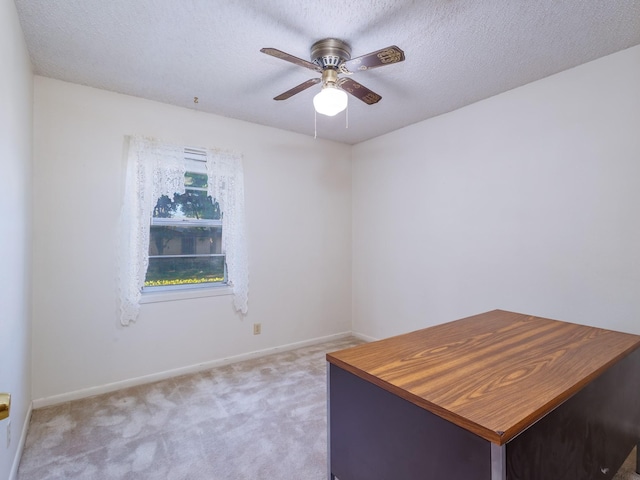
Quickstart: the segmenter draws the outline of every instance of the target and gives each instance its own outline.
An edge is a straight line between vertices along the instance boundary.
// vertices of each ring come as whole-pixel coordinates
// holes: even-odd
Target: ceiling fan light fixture
[[[311,48],[311,62],[294,56],[274,48],[261,48],[261,52],[322,74],[322,79],[312,78],[294,87],[275,97],[276,101],[285,100],[297,94],[322,82],[322,89],[313,99],[314,106],[316,113],[328,116],[334,116],[347,108],[348,100],[347,92],[368,105],[373,105],[380,101],[382,97],[349,77],[351,74],[400,62],[405,60],[404,52],[394,45],[351,59],[351,49],[349,45],[339,39],[331,38],[325,38],[314,43]],[[339,79],[339,74],[346,75]]]
[[[330,85],[325,85],[319,93],[315,95],[313,101],[314,107],[317,113],[328,116],[334,116],[340,112],[344,111],[346,109],[348,102],[348,96],[345,91],[333,85],[329,84]]]

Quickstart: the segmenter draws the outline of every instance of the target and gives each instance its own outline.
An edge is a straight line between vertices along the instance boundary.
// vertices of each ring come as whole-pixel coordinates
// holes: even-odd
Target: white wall
[[[436,118],[434,118],[353,147],[353,330],[376,339],[499,308],[640,334],[640,45]]]
[[[350,147],[230,119],[35,76],[34,208],[33,375],[36,406],[63,399],[89,389],[257,351],[351,331],[351,168]],[[128,327],[121,327],[116,316],[116,236],[123,176],[123,136],[138,133],[174,143],[228,149],[244,155],[246,202],[250,265],[249,314],[244,318],[235,313],[230,296],[214,297],[143,305],[139,321]],[[262,322],[262,334],[254,337],[251,324]]]
[[[0,223],[0,392],[12,393],[12,405],[9,419],[0,421],[0,478],[11,478],[17,471],[19,447],[24,433],[31,403],[31,326],[29,310],[29,295],[31,199],[30,183],[31,167],[33,81],[30,62],[13,1],[1,1],[0,6],[0,175],[2,181],[3,217]],[[11,420],[11,445],[6,449],[6,430]]]

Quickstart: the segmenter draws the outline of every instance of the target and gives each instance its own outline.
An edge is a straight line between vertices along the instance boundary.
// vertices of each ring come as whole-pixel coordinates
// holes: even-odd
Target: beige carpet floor
[[[325,353],[362,343],[352,337],[256,359],[142,386],[40,409],[33,412],[17,480],[147,480],[326,480],[326,374]],[[635,458],[632,454],[614,480],[639,480],[640,476],[634,473]]]

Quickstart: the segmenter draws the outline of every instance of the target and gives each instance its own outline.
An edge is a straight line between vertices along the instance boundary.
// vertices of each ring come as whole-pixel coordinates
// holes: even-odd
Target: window
[[[206,170],[206,152],[187,149],[185,155],[184,193],[174,193],[172,198],[163,194],[158,200],[154,208],[150,223],[149,261],[144,284],[144,291],[154,291],[171,289],[221,285],[227,283],[225,255],[222,245],[222,219],[223,213],[217,200],[208,195],[208,176]]]
[[[127,325],[138,317],[142,292],[209,287],[226,284],[232,290],[235,309],[243,314],[247,312],[248,292],[248,263],[244,224],[244,189],[241,157],[235,154],[212,149],[195,149],[161,143],[157,140],[135,136],[128,139],[126,174],[119,235],[118,295],[121,324]]]

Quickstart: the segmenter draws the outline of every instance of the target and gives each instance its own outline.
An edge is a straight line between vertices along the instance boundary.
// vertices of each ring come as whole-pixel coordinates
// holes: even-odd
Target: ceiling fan
[[[347,108],[347,92],[370,106],[381,100],[381,96],[348,77],[356,72],[368,70],[404,61],[405,57],[404,52],[396,46],[391,46],[351,59],[351,47],[341,40],[330,38],[315,41],[310,50],[311,62],[299,58],[274,48],[261,48],[261,52],[323,74],[321,78],[312,78],[275,97],[274,100],[285,100],[321,82],[323,90],[314,97],[314,106],[317,112],[326,115],[332,116]],[[348,76],[339,78],[340,73]]]

